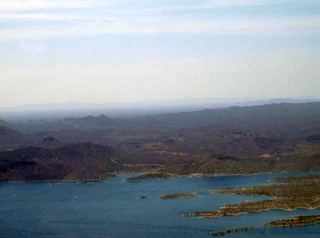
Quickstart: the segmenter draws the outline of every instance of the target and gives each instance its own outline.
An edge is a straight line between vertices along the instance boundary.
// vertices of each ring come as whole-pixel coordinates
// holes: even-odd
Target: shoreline
[[[296,226],[294,227],[301,226],[306,226],[313,225],[319,223],[320,223],[320,215],[304,215],[300,216],[294,216],[290,217],[293,219],[281,220],[279,220],[268,222],[261,224],[265,227],[291,227]]]
[[[320,208],[320,206],[316,206],[318,207],[307,208],[303,207],[298,207],[294,209],[286,209],[275,207],[276,208],[263,209],[254,211],[242,212],[229,214],[219,211],[221,210],[215,211],[207,211],[193,212],[180,214],[180,216],[187,217],[193,217],[209,219],[214,218],[219,218],[223,216],[237,216],[244,215],[252,213],[258,213],[273,210],[280,210],[290,212],[298,209],[313,210]]]
[[[212,174],[194,173],[189,174],[185,175],[171,173],[161,172],[152,172],[155,173],[162,173],[170,175],[172,177],[194,178],[218,177],[221,177],[228,176],[226,177],[241,176],[266,175],[279,174],[300,173],[304,174],[307,173],[315,173],[320,175],[320,171],[318,170],[314,170],[316,171],[293,171],[269,172],[265,172],[246,174],[234,174],[216,173]],[[0,183],[3,182],[7,182],[26,183],[31,182],[29,183],[38,182],[82,182],[103,181],[111,178],[115,178],[124,175],[134,174],[140,176],[140,175],[144,175],[150,173],[150,171],[145,171],[147,172],[137,172],[133,173],[129,172],[120,172],[110,173],[110,177],[95,179],[57,179],[49,180],[51,179],[37,180],[20,180],[4,179],[0,179]],[[286,181],[276,181],[272,179],[267,182],[288,182]],[[135,180],[138,181],[143,181],[141,180]],[[132,182],[134,181],[133,179]],[[296,182],[298,181],[293,181]]]
[[[77,180],[70,180],[66,179],[56,180],[0,180],[0,184],[1,182],[18,183],[56,183],[67,182],[84,183],[97,183],[102,182],[106,180],[115,178],[119,177],[117,174],[116,176],[102,179],[95,179]]]

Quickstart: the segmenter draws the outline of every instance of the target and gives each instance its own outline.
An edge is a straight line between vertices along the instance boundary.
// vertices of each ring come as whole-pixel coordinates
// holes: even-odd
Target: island
[[[143,199],[148,199],[148,197],[144,195],[140,195],[142,196],[138,196],[138,198]]]
[[[195,197],[197,196],[196,193],[182,193],[178,194],[171,194],[163,195],[159,198],[164,199],[170,199],[185,198]]]

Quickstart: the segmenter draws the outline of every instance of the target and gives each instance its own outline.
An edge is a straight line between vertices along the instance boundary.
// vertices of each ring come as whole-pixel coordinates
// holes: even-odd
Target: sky
[[[299,99],[320,98],[320,0],[218,0],[214,1],[188,0],[164,0],[160,1],[144,0],[133,1],[125,0],[1,0],[1,108],[17,107],[21,105],[74,102],[87,103],[112,103],[143,102],[147,101],[215,98],[219,99],[242,98],[290,98]]]

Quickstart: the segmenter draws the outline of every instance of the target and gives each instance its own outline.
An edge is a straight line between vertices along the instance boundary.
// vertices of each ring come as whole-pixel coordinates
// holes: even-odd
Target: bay
[[[0,213],[1,237],[131,237],[208,237],[208,233],[239,227],[256,227],[256,230],[226,234],[230,237],[318,237],[320,233],[320,224],[310,226],[281,228],[263,227],[261,223],[281,219],[287,219],[292,215],[303,215],[320,214],[320,209],[311,210],[299,209],[290,212],[278,210],[274,210],[237,216],[228,216],[211,219],[201,219],[193,217],[180,217],[181,213],[206,210],[217,210],[223,205],[245,201],[260,200],[267,197],[256,196],[214,195],[209,193],[210,189],[229,187],[245,187],[269,184],[271,178],[287,175],[295,175],[300,173],[282,173],[278,174],[267,174],[192,178],[184,177],[175,177],[165,180],[152,179],[140,182],[126,182],[125,179],[135,174],[125,174],[115,178],[92,184],[92,183],[61,182],[55,183],[46,182],[26,183],[0,182]],[[195,192],[198,196],[194,198],[172,199],[167,200],[159,199],[161,195],[173,193],[184,193],[186,192]],[[147,199],[141,199],[140,196],[147,196]]]

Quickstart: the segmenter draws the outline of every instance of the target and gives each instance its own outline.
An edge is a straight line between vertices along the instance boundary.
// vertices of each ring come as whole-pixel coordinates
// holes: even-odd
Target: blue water
[[[230,237],[300,237],[319,237],[320,231],[320,224],[311,226],[288,228],[266,228],[261,226],[262,222],[281,219],[287,219],[292,215],[320,214],[320,209],[312,210],[299,209],[292,212],[288,212],[277,210],[238,216],[229,216],[212,219],[201,219],[193,217],[180,217],[179,214],[193,211],[210,210],[217,210],[225,204],[236,203],[246,200],[260,200],[266,197],[250,196],[222,195],[211,195],[208,190],[225,187],[238,187],[262,185],[269,183],[268,180],[283,174],[260,174],[260,175],[193,178],[176,177],[166,180],[153,179],[141,182],[127,182],[123,180],[133,175],[123,175],[117,178],[106,180],[98,184],[64,182],[53,184],[47,182],[31,183],[20,183],[4,182],[0,183],[0,223],[1,237],[185,237],[209,237],[208,233],[220,231],[232,228],[253,226],[258,229],[251,231],[226,234]],[[161,195],[172,193],[182,193],[185,192],[196,192],[199,197],[182,199],[164,200],[160,199]],[[148,196],[148,199],[138,199],[142,195]]]

